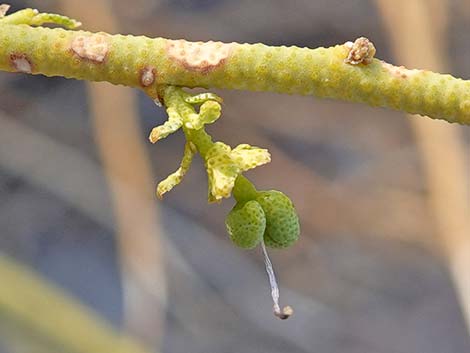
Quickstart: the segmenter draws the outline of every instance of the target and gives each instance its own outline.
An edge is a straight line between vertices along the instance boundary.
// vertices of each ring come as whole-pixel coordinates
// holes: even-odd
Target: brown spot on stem
[[[233,44],[209,41],[210,42],[190,42],[183,40],[168,40],[166,49],[169,57],[179,62],[187,69],[206,73],[222,65],[230,55],[233,47]]]
[[[414,69],[411,70],[406,68],[403,66],[395,66],[386,62],[382,61],[381,63],[382,67],[388,71],[389,73],[398,78],[406,79],[418,73],[422,72],[422,70]]]
[[[155,82],[156,74],[156,69],[150,66],[147,66],[140,70],[140,82],[143,87],[147,87],[151,85]]]
[[[349,51],[347,58],[345,60],[346,63],[353,65],[364,64],[366,65],[371,63],[374,57],[376,50],[372,42],[368,40],[368,39],[364,37],[359,37],[361,38],[356,39],[354,43],[350,42],[346,42],[344,45]]]
[[[30,61],[25,54],[11,54],[10,56],[10,60],[13,67],[17,72],[30,73],[32,72],[32,65]]]
[[[79,35],[74,38],[72,42],[71,47],[72,51],[81,58],[100,63],[104,61],[109,50],[109,46],[107,34],[96,33],[91,35]]]

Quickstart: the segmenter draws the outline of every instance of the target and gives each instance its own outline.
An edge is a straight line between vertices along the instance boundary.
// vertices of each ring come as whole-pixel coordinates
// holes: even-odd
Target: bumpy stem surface
[[[470,124],[470,81],[424,70],[409,70],[403,67],[397,67],[374,58],[375,50],[365,38],[328,48],[273,47],[260,44],[247,44],[212,42],[190,42],[183,40],[153,39],[141,36],[129,36],[45,28],[18,24],[13,25],[0,21],[0,70],[108,82],[141,88],[156,99],[158,85],[170,85],[190,87],[210,87],[309,95],[334,98],[377,106],[382,106],[463,124]]]

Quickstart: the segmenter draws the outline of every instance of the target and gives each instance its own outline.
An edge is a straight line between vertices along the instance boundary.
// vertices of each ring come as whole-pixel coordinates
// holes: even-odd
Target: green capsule
[[[237,203],[227,216],[226,221],[226,227],[232,241],[238,246],[242,248],[249,249],[256,247],[261,241],[265,232],[266,226],[266,219],[263,210],[258,202],[252,200],[245,203]]]
[[[266,217],[266,229],[264,235],[264,241],[267,246],[275,248],[285,248],[293,244],[298,239],[300,231],[299,219],[291,201],[284,193],[274,190],[269,191],[261,191],[256,198],[256,200],[262,208]]]

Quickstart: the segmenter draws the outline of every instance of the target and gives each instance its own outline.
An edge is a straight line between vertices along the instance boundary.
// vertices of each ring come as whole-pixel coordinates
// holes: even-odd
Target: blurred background
[[[281,286],[281,304],[292,304],[296,315],[284,322],[272,316],[272,304],[260,249],[246,251],[233,247],[225,231],[224,217],[233,205],[232,199],[217,205],[207,205],[207,180],[202,162],[197,158],[184,181],[161,202],[154,197],[155,184],[176,169],[182,156],[184,141],[181,131],[152,146],[146,138],[152,127],[165,121],[165,112],[140,92],[127,88],[55,78],[0,72],[0,352],[159,352],[190,353],[227,352],[462,353],[470,351],[470,209],[469,157],[470,129],[388,110],[316,98],[251,92],[218,91],[225,101],[222,118],[208,129],[214,138],[231,144],[248,143],[270,149],[273,162],[247,174],[260,189],[280,189],[291,197],[300,213],[302,228],[301,240],[290,249],[270,252]],[[197,40],[215,40],[315,47],[335,45],[364,35],[375,43],[378,57],[395,64],[437,70],[470,79],[470,4],[464,0],[239,0],[126,0],[103,1],[44,0],[40,1],[10,1],[13,10],[30,7],[71,16],[83,21],[83,29]]]

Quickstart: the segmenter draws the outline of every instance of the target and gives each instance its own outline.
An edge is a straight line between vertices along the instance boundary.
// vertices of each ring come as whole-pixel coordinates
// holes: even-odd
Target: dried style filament
[[[281,309],[279,304],[279,300],[280,296],[279,289],[273,268],[272,264],[268,255],[266,247],[263,240],[261,244],[266,270],[268,276],[271,289],[271,294],[273,301],[273,307],[274,315],[282,320],[288,319],[293,314],[293,310],[291,306],[286,306]]]

